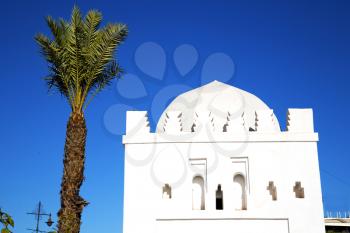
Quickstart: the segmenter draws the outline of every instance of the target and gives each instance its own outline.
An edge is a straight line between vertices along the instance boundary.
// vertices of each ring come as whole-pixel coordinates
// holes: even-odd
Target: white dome
[[[183,131],[190,131],[193,121],[194,116],[196,112],[203,112],[207,111],[211,113],[214,118],[215,126],[218,130],[222,130],[223,126],[227,120],[228,113],[230,113],[233,118],[239,117],[243,115],[246,129],[255,128],[255,111],[260,110],[266,110],[270,109],[264,102],[254,95],[245,91],[221,82],[215,81],[182,94],[173,100],[163,113],[158,122],[157,128],[157,132],[163,132],[163,124],[166,112],[174,111],[178,111],[182,112]],[[275,126],[277,131],[280,131],[279,123],[276,117],[274,115]]]

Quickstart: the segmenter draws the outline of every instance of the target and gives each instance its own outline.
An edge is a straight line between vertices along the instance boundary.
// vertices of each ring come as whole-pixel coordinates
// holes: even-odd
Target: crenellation
[[[204,111],[200,112],[196,112],[193,120],[193,124],[191,128],[192,132],[199,132],[200,129],[202,129],[202,127],[209,127],[207,128],[211,131],[215,131],[215,127],[213,114],[211,112],[207,111]]]
[[[294,109],[290,108],[287,112],[287,131],[290,132],[314,132],[313,113],[312,109]]]
[[[228,112],[227,121],[223,128],[223,132],[235,133],[239,133],[246,132],[244,117],[244,111],[241,116],[235,117],[234,117],[232,113]]]
[[[168,111],[170,112],[166,112],[166,117],[164,121],[163,132],[165,133],[172,134],[179,133],[183,131],[182,124],[182,113],[179,111]]]
[[[150,133],[150,128],[147,111],[127,111],[126,133],[130,135],[139,134],[146,134]]]
[[[272,109],[267,109],[263,110],[257,110],[255,113],[256,118],[255,121],[255,130],[259,132],[276,132],[276,125],[274,119],[274,114]]]
[[[223,125],[217,123],[214,114],[209,111],[196,111],[192,120],[191,132],[198,132],[203,126],[208,127],[211,132],[220,133],[240,134],[248,132],[249,126],[245,123],[244,111],[241,115],[237,116],[230,112],[227,112],[226,123]],[[312,109],[288,109],[287,116],[287,132],[296,133],[310,133],[314,132],[313,115]],[[150,128],[147,113],[147,111],[128,111],[127,115],[126,134],[146,134],[150,133]],[[279,133],[278,127],[275,121],[275,116],[272,109],[267,109],[263,110],[255,110],[255,123],[253,131],[265,133]],[[187,117],[180,111],[167,111],[163,120],[163,126],[159,133],[176,134],[180,134],[184,132],[183,123],[183,118]]]

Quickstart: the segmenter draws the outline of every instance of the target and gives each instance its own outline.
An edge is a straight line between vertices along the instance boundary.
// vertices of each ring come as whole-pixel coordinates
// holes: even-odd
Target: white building
[[[287,130],[282,132],[277,119],[270,108],[256,96],[226,84],[216,81],[178,96],[166,109],[160,119],[155,133],[150,132],[146,111],[127,111],[126,135],[122,136],[125,149],[124,216],[124,233],[211,233],[215,232],[226,233],[324,233],[324,225],[322,199],[317,148],[318,134],[314,132],[312,109],[287,109]]]

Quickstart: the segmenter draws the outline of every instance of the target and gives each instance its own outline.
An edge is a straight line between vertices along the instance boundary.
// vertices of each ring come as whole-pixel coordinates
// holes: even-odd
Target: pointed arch
[[[205,208],[205,201],[204,184],[204,180],[202,176],[196,176],[193,178],[192,185],[192,209],[195,210],[204,210]]]

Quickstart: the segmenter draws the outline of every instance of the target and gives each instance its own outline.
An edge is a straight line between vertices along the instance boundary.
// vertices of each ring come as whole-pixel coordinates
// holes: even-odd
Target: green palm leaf
[[[109,24],[101,28],[102,15],[99,11],[90,10],[83,19],[79,9],[74,6],[72,14],[71,21],[67,22],[62,19],[56,20],[49,16],[45,19],[52,35],[52,39],[42,34],[38,34],[35,38],[40,48],[43,55],[49,64],[50,73],[45,79],[48,85],[49,89],[57,89],[60,93],[66,97],[73,111],[82,112],[90,102],[93,97],[111,83],[113,79],[119,77],[122,71],[114,57],[117,48],[126,38],[128,31],[126,25],[122,24]],[[89,101],[86,100],[89,96]]]

